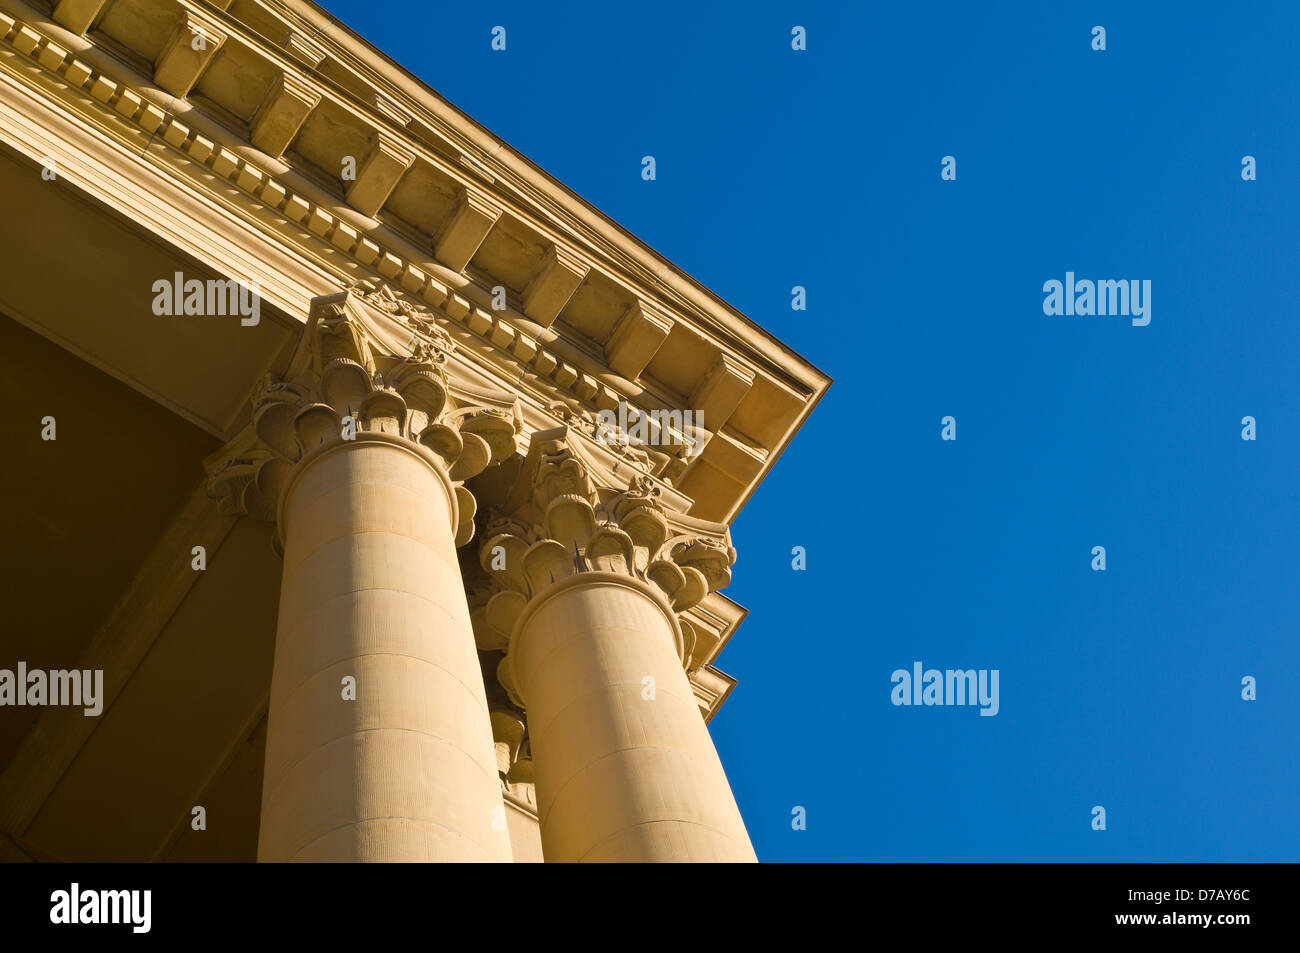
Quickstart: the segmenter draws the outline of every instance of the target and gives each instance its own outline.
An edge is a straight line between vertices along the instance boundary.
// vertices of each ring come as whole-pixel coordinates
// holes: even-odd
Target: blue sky
[[[533,161],[833,377],[832,389],[732,528],[739,559],[728,595],[752,611],[719,663],[741,682],[711,728],[761,860],[1295,860],[1300,858],[1297,567],[1300,563],[1300,396],[1294,260],[1300,226],[1299,9],[1295,4],[1132,3],[868,4],[833,3],[469,4],[325,0],[329,11]],[[985,718],[974,708],[892,706],[890,673],[920,660],[928,667],[1000,670],[1000,713]],[[1045,316],[1043,282],[1078,278],[1151,280],[1151,324],[1135,328],[1126,317]],[[808,311],[790,310],[791,286],[808,288]],[[791,51],[792,26],[807,27],[807,51]],[[642,181],[640,158],[656,156],[658,180]],[[495,25],[507,27],[507,52],[489,49]],[[940,441],[943,416],[957,418],[957,441]],[[1242,156],[1257,157],[1258,180],[1242,181]],[[942,156],[956,157],[957,180],[940,180]],[[1258,679],[1258,700],[1241,700],[1244,675]],[[1243,416],[1257,418],[1258,440],[1241,440]],[[807,548],[807,571],[791,570],[794,545]],[[1090,569],[1095,545],[1107,548],[1106,572]],[[1106,807],[1107,830],[1091,830],[1093,806]],[[807,808],[807,830],[791,829],[793,806]],[[1093,26],[1106,27],[1106,51],[1091,50]]]

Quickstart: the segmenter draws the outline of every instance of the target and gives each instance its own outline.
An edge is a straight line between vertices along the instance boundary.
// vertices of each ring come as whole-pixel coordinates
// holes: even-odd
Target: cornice
[[[168,99],[149,87],[116,81],[86,60],[102,63],[107,57],[74,54],[54,39],[25,22],[0,11],[0,50],[7,46],[41,68],[47,79],[58,79],[81,98],[60,101],[104,128],[108,108],[117,124],[130,123],[137,135],[148,136],[146,150],[154,157],[163,149],[169,159],[187,157],[191,165],[172,168],[224,205],[247,212],[273,212],[300,228],[296,237],[276,232],[279,241],[291,240],[319,268],[316,284],[348,285],[362,272],[390,281],[413,299],[434,308],[505,356],[505,367],[524,365],[535,389],[544,382],[547,402],[576,401],[601,409],[615,409],[622,401],[635,411],[650,409],[636,400],[643,392],[603,378],[602,367],[562,341],[558,335],[510,309],[489,312],[475,302],[488,303],[491,292],[466,279],[458,290],[452,284],[457,277],[434,261],[417,261],[400,238],[382,246],[335,206],[324,204],[322,195],[281,184],[294,176],[278,173],[274,163],[257,161],[254,149],[220,141],[222,131],[216,123],[191,121],[160,105]],[[304,301],[278,300],[273,303],[290,314],[306,310]],[[212,190],[213,175],[235,189]],[[159,214],[151,222],[160,232],[168,216]],[[352,269],[334,259],[341,253]],[[246,259],[247,271],[253,271],[255,262]],[[52,20],[40,25],[58,29]]]
[[[151,0],[150,15],[178,17],[171,41],[204,22],[227,48],[249,49],[276,77],[244,136],[232,133],[231,114],[179,99],[158,86],[163,57],[156,58],[153,78],[140,75],[140,56],[122,57],[94,24],[122,7],[113,0],[59,0],[53,20],[19,0],[0,0],[0,9],[22,12],[8,37],[14,48],[147,135],[199,165],[192,184],[216,190],[224,202],[246,197],[244,213],[280,219],[280,237],[343,283],[367,274],[385,278],[427,304],[441,308],[562,393],[597,411],[621,403],[678,409],[710,386],[707,378],[665,385],[659,378],[696,337],[721,351],[720,364],[735,369],[729,400],[715,401],[725,416],[707,418],[711,434],[720,432],[760,374],[765,388],[744,413],[745,419],[694,477],[716,515],[734,516],[819,399],[830,380],[767,333],[739,314],[308,2]],[[577,288],[595,271],[646,311],[690,331],[644,379],[628,379],[572,334],[551,329]],[[340,201],[284,152],[313,111],[327,104],[347,112],[370,137],[370,152],[356,157],[361,172]],[[528,262],[533,277],[514,307],[493,311],[488,287],[466,271],[468,258],[501,215],[501,209],[546,248],[545,258]],[[379,213],[414,161],[461,189],[467,215],[431,238],[436,257]],[[617,367],[640,374],[666,334],[622,336]],[[219,54],[186,61],[178,79],[166,78],[175,92],[194,85]],[[780,405],[779,425],[764,422],[773,401]],[[738,497],[715,470],[743,489]]]
[[[289,27],[309,31],[320,45],[345,62],[389,98],[396,98],[453,148],[461,150],[464,167],[479,171],[498,186],[508,187],[545,212],[548,219],[565,222],[573,240],[594,234],[603,240],[600,246],[584,250],[629,274],[625,277],[645,283],[642,290],[671,295],[673,305],[739,347],[761,335],[773,362],[770,366],[811,387],[829,384],[828,378],[796,353],[631,234],[449,102],[340,21],[309,0],[263,0],[259,5],[276,12]]]

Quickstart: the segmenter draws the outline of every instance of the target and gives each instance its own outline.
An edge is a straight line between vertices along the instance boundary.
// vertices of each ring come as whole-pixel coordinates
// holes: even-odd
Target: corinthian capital
[[[473,536],[475,500],[462,483],[513,453],[519,418],[516,407],[487,407],[459,401],[450,392],[445,367],[455,345],[426,309],[400,300],[388,289],[369,284],[313,299],[308,323],[284,376],[266,375],[252,394],[248,425],[207,462],[208,490],[225,513],[243,512],[258,519],[274,520],[280,495],[294,464],[317,447],[373,431],[407,439],[432,451],[443,463],[456,495],[459,517],[456,544],[463,545]]]
[[[560,580],[589,571],[629,575],[660,590],[683,630],[682,658],[685,663],[694,647],[694,632],[680,615],[729,582],[735,555],[727,525],[691,517],[674,508],[672,491],[644,474],[635,475],[627,485],[612,485],[606,473],[585,458],[582,444],[563,427],[535,434],[515,486],[502,510],[484,527],[479,546],[480,564],[492,580],[493,594],[475,614],[476,637],[482,651],[506,651],[516,620],[532,598]],[[514,694],[504,667],[503,684]]]

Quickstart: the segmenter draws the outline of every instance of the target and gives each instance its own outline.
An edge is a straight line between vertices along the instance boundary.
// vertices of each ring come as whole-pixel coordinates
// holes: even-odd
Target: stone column
[[[548,861],[753,861],[755,857],[736,804],[680,659],[681,636],[675,616],[663,596],[641,581],[627,575],[594,572],[569,577],[538,593],[522,615],[511,652],[515,681],[526,704],[533,751],[544,852]]]
[[[384,433],[360,433],[355,440],[324,444],[300,461],[283,492],[280,530],[284,538],[284,569],[270,708],[259,859],[347,861],[511,860],[486,701],[453,540],[456,506],[452,485],[432,452]],[[355,679],[355,701],[342,700],[344,678]]]
[[[754,852],[684,668],[692,646],[678,615],[730,578],[727,567],[734,557],[723,527],[664,511],[649,480],[619,492],[601,491],[569,448],[558,440],[530,455],[532,499],[486,532],[480,559],[501,588],[485,611],[498,633],[510,632],[499,674],[506,689],[527,714],[544,854],[547,861],[755,861]]]
[[[259,861],[508,861],[512,859],[484,686],[456,552],[472,533],[474,501],[461,483],[489,463],[502,421],[450,403],[435,348],[426,342],[401,359],[379,344],[359,302],[345,293],[317,300],[299,353],[285,380],[267,380],[254,400],[253,443],[237,450],[213,480],[253,515],[275,515],[284,564],[269,711],[259,850]]]

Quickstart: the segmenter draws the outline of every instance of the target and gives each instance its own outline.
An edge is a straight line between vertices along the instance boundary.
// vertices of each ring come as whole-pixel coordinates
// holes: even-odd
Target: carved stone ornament
[[[663,480],[671,485],[685,469],[687,462],[680,457],[684,449],[676,448],[670,453],[661,448],[637,440],[605,419],[601,419],[573,400],[553,401],[546,407],[547,412],[570,428],[593,438],[599,444],[629,464]]]
[[[695,630],[679,615],[699,604],[709,593],[727,586],[736,554],[726,525],[690,517],[666,507],[660,483],[646,475],[636,475],[626,487],[602,486],[595,467],[584,456],[583,444],[564,427],[536,434],[506,506],[486,523],[479,539],[479,562],[490,578],[492,594],[472,613],[478,647],[484,651],[506,651],[517,619],[532,598],[559,580],[588,571],[619,573],[634,577],[657,588],[677,615],[684,641],[678,648],[684,665],[690,660],[695,644]],[[509,666],[502,663],[497,673],[512,701],[521,705],[515,686],[510,683]]]
[[[459,511],[456,545],[464,545],[473,537],[476,502],[463,482],[513,454],[521,422],[518,407],[493,407],[462,403],[450,393],[445,367],[455,345],[428,310],[397,298],[387,287],[364,282],[349,290],[313,299],[307,326],[283,379],[267,374],[252,395],[250,420],[244,430],[208,461],[208,491],[224,513],[245,513],[257,519],[275,521],[278,499],[296,462],[317,446],[344,439],[348,433],[381,432],[402,437],[428,448],[442,460],[453,483]],[[401,324],[409,329],[408,355],[389,342],[402,338]],[[370,307],[390,317],[394,326],[385,328],[366,312]]]

